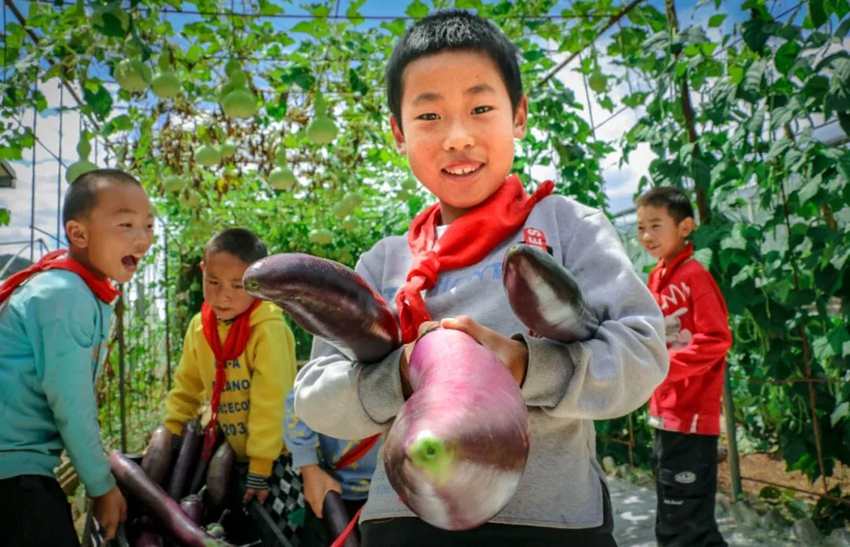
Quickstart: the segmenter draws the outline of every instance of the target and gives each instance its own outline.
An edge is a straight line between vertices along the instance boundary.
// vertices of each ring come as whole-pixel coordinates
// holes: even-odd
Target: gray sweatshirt
[[[616,232],[604,214],[562,196],[551,195],[537,204],[523,226],[542,231],[555,259],[564,265],[576,278],[601,325],[593,339],[565,344],[530,336],[529,331],[513,314],[502,286],[502,257],[511,244],[523,241],[524,228],[507,238],[479,263],[465,268],[441,272],[435,286],[423,295],[433,320],[465,314],[482,324],[507,336],[521,335],[529,349],[527,376],[521,390],[527,403],[531,426],[529,459],[516,493],[505,509],[490,521],[496,523],[563,528],[587,528],[602,525],[604,476],[596,460],[594,420],[616,418],[632,412],[646,402],[669,370],[662,315],[652,296],[635,273]],[[339,438],[358,439],[387,432],[404,401],[399,377],[400,348],[378,362],[364,365],[350,360],[317,337],[310,360],[296,376],[296,413],[315,430]],[[405,235],[385,238],[361,257],[356,269],[395,309],[394,296],[406,278],[412,259]],[[391,488],[380,456],[361,520],[414,516]]]

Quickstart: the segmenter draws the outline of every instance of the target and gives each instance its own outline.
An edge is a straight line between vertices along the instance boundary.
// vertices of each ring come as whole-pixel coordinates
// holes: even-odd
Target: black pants
[[[717,458],[718,436],[700,435],[656,430],[652,460],[657,492],[656,536],[659,547],[727,547],[718,528],[714,513],[717,487]]]
[[[72,518],[71,509],[66,496],[55,478],[37,475],[24,475],[0,480],[0,543],[0,547],[80,547]]]
[[[362,547],[522,547],[618,547],[613,535],[613,521],[610,496],[603,485],[603,523],[600,527],[589,529],[565,529],[488,523],[474,529],[462,531],[448,531],[437,528],[418,518],[401,518],[365,521],[361,523]]]

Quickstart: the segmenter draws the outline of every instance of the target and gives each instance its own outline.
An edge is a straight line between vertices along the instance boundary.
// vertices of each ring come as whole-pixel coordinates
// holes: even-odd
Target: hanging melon
[[[221,161],[222,157],[221,151],[209,144],[204,144],[195,151],[194,158],[196,162],[205,167],[211,167],[217,164]]]
[[[116,65],[113,75],[116,81],[121,88],[129,92],[137,92],[146,89],[148,84],[151,80],[151,71],[150,67],[139,59],[124,59]]]
[[[270,172],[268,180],[271,187],[277,190],[288,190],[295,186],[296,180],[294,173],[289,168],[284,166],[285,167],[277,167]]]

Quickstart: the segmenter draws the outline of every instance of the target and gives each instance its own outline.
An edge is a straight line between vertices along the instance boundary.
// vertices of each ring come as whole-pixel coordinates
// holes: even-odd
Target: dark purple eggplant
[[[348,356],[364,363],[374,362],[384,357],[401,344],[398,322],[384,300],[360,275],[350,268],[337,262],[300,253],[284,253],[269,256],[254,263],[247,269],[243,277],[243,285],[252,296],[274,302],[288,313],[297,324],[312,334],[326,340]]]
[[[322,517],[332,541],[340,537],[344,532],[351,520],[351,518],[339,493],[335,491],[328,491],[323,502],[322,513]],[[342,547],[360,547],[360,543],[355,532],[353,530],[342,544]]]
[[[173,454],[172,446],[173,440],[173,435],[163,424],[155,429],[141,463],[142,470],[156,483],[162,485],[171,466]]]
[[[182,441],[169,482],[167,491],[174,501],[182,499],[187,493],[194,468],[198,460],[203,439],[203,432],[197,418],[188,422],[183,430]]]
[[[416,343],[409,360],[409,376],[413,392],[396,416],[383,446],[383,460],[389,481],[400,498],[414,513],[433,526],[449,530],[465,530],[481,525],[499,513],[513,497],[525,468],[529,450],[530,423],[526,404],[515,380],[502,361],[470,336],[458,330],[439,328],[422,336]]]
[[[184,513],[197,524],[201,524],[204,516],[204,509],[201,497],[196,494],[191,494],[182,499],[179,504]]]
[[[134,547],[163,547],[164,544],[161,535],[152,530],[144,529],[138,535],[134,543]]]
[[[216,451],[211,459],[206,478],[206,490],[207,498],[211,507],[220,508],[224,503],[231,484],[234,464],[236,457],[235,452],[228,442],[225,440]]]
[[[227,544],[210,536],[187,516],[180,507],[159,485],[154,482],[144,473],[140,467],[116,450],[109,455],[110,468],[118,485],[127,496],[137,501],[156,523],[160,526],[165,533],[171,536],[181,544],[190,547],[200,547],[223,546]]]
[[[522,323],[531,329],[535,335],[562,343],[592,339],[600,323],[586,305],[583,294],[574,276],[550,255],[537,247],[524,244],[515,244],[508,249],[503,260],[503,283],[511,308]]]

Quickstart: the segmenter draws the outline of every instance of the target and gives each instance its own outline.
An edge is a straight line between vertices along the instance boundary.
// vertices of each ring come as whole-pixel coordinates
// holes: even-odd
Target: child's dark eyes
[[[438,119],[439,118],[437,114],[431,113],[426,113],[417,117],[417,119],[419,119],[427,121],[433,121]]]
[[[488,112],[492,110],[492,107],[488,106],[477,106],[479,107],[475,107],[472,111],[472,114],[482,114]]]

